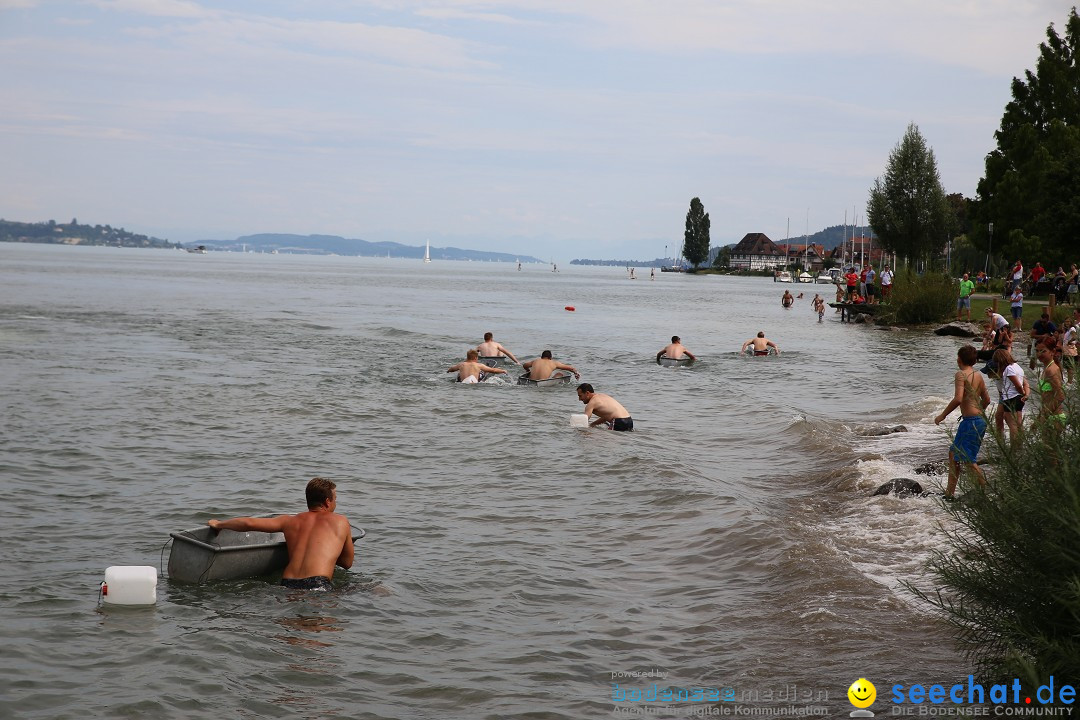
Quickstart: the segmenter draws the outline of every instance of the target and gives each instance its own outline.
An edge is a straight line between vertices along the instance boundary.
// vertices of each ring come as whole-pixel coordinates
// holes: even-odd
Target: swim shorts
[[[618,418],[609,422],[610,429],[617,431],[633,431],[633,421],[631,417],[626,417],[624,418]]]
[[[1014,413],[1022,411],[1025,404],[1025,402],[1022,397],[1018,395],[1001,401],[1001,406],[1008,412]]]
[[[324,576],[311,576],[311,577],[299,579],[295,578],[282,578],[280,584],[282,586],[291,589],[313,590],[326,591],[332,590],[334,587],[330,579]]]
[[[950,448],[954,458],[957,462],[970,464],[975,462],[985,433],[987,424],[984,417],[978,416],[964,416],[961,420]]]
[[[769,355],[769,351],[767,350],[754,350],[754,356],[765,356]]]

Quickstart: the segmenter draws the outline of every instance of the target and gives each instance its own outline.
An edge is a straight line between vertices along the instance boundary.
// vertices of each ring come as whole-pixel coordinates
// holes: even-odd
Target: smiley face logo
[[[866,708],[873,704],[876,698],[876,689],[874,685],[864,678],[859,678],[848,688],[848,697],[851,704],[857,708]]]

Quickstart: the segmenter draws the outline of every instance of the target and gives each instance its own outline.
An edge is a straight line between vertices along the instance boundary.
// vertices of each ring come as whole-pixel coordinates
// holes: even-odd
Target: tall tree
[[[928,147],[917,126],[911,123],[900,141],[889,155],[884,175],[875,179],[867,206],[867,217],[871,227],[886,250],[913,259],[925,259],[943,246],[948,239],[951,228],[953,214],[941,183],[933,150]]]
[[[707,259],[710,247],[710,220],[699,198],[695,197],[691,200],[689,210],[686,216],[683,251],[683,255],[695,268]]]
[[[1006,105],[1000,128],[995,134],[998,147],[985,157],[985,175],[977,186],[978,200],[972,240],[984,251],[999,253],[1008,260],[1020,257],[1030,264],[1039,259],[1046,265],[1066,264],[1074,259],[1076,241],[1080,236],[1080,92],[1080,19],[1074,6],[1066,22],[1064,38],[1058,35],[1052,23],[1047,30],[1047,41],[1041,44],[1035,72],[1025,70],[1025,79],[1013,78],[1012,100]],[[989,223],[995,223],[990,247]]]

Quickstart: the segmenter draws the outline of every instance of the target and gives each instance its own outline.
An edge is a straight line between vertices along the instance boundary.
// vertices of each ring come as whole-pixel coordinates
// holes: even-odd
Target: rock
[[[866,323],[872,321],[872,316],[864,313],[860,313],[855,316],[854,323],[861,324]]]
[[[947,461],[930,461],[913,469],[916,474],[922,474],[930,476],[942,475],[948,473]]]
[[[922,496],[924,492],[921,484],[916,481],[905,478],[896,478],[880,486],[871,496],[883,496],[892,494],[902,498],[916,496]]]
[[[979,326],[972,323],[955,321],[940,327],[933,332],[937,335],[942,336],[973,337],[982,334]]]
[[[898,425],[897,426],[872,428],[864,430],[859,433],[861,436],[870,437],[881,436],[901,432],[907,432],[908,430],[904,425]]]

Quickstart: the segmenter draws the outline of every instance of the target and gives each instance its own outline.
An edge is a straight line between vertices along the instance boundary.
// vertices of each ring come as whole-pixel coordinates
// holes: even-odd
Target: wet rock
[[[871,428],[864,430],[859,433],[862,436],[869,437],[882,436],[902,432],[907,432],[908,430],[906,426],[900,425],[895,426]]]
[[[934,330],[935,334],[941,336],[974,337],[981,334],[979,326],[972,323],[955,321],[949,323]]]
[[[864,324],[868,322],[872,322],[873,318],[869,315],[864,313],[859,313],[854,317],[854,322],[858,324]]]
[[[934,476],[947,474],[948,470],[947,461],[940,460],[928,462],[914,468],[914,473],[930,476]]]
[[[911,479],[903,478],[895,478],[880,486],[873,494],[873,496],[883,496],[891,494],[901,498],[924,495],[924,491],[920,483]]]

